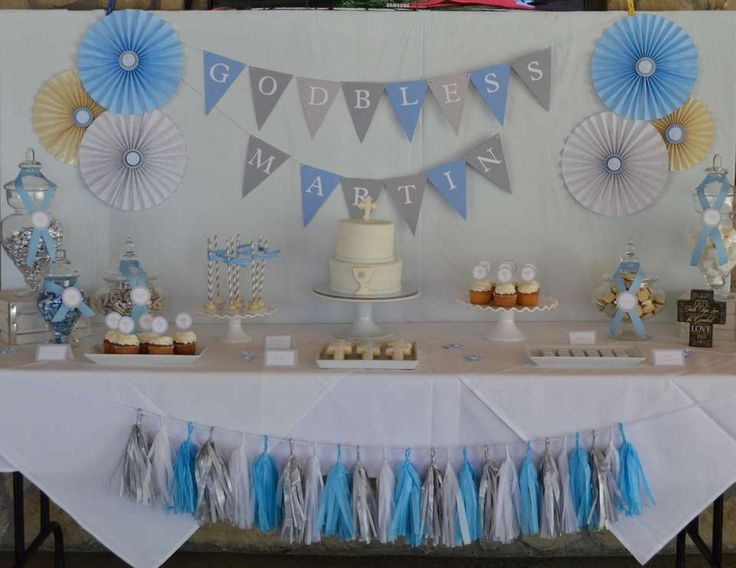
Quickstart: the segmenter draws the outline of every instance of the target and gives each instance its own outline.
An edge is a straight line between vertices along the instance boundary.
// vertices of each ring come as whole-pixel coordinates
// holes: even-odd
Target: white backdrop
[[[465,222],[428,186],[416,237],[399,218],[398,246],[405,263],[405,279],[421,286],[423,298],[380,311],[379,317],[390,320],[468,320],[480,317],[455,304],[455,298],[467,290],[473,263],[482,258],[536,263],[540,270],[544,292],[560,298],[560,307],[549,319],[597,319],[590,297],[603,272],[614,269],[628,236],[635,239],[646,271],[657,276],[671,297],[703,281],[689,263],[685,227],[696,218],[689,191],[702,177],[704,163],[689,172],[671,174],[663,196],[648,210],[627,218],[604,218],[582,209],[568,194],[559,175],[559,154],[567,135],[583,118],[604,109],[591,87],[588,65],[596,40],[622,13],[537,14],[270,11],[163,13],[186,45],[185,81],[163,111],[182,127],[191,157],[183,187],[160,206],[146,212],[128,213],[110,209],[86,189],[76,168],[59,163],[43,151],[31,127],[31,109],[35,93],[50,76],[74,66],[78,41],[102,12],[0,11],[0,180],[13,179],[26,146],[36,146],[47,175],[61,187],[52,211],[65,225],[68,254],[81,269],[83,285],[91,289],[101,284],[101,273],[115,266],[126,233],[132,235],[149,272],[157,272],[170,298],[170,314],[201,302],[205,283],[204,244],[207,233],[241,233],[247,239],[264,233],[284,254],[267,272],[267,299],[282,307],[273,322],[347,320],[350,307],[316,299],[310,289],[326,280],[327,260],[334,247],[337,219],[347,216],[339,187],[305,230],[301,227],[298,166],[289,161],[245,199],[240,198],[247,135],[217,112],[204,117],[202,97],[202,48],[252,64],[304,76],[337,80],[395,81],[437,76],[502,62],[551,45],[554,72],[550,112],[544,111],[516,77],[511,79],[506,124],[502,129],[475,93],[469,93],[459,136],[454,132],[429,94],[412,144],[408,142],[384,96],[363,144],[358,141],[341,95],[314,140],[310,139],[302,115],[294,80],[258,136],[304,162],[349,176],[386,178],[419,172],[456,157],[501,129],[514,192],[510,196],[472,172],[468,173],[469,219]],[[724,154],[725,164],[734,164],[736,111],[733,100],[735,84],[736,13],[679,12],[667,15],[691,33],[701,57],[700,74],[694,94],[708,105],[718,122],[715,150]],[[257,133],[246,70],[218,105],[246,130]],[[21,278],[3,253],[2,287],[18,287]],[[397,213],[385,194],[379,202],[379,216],[396,220]],[[671,302],[661,321],[673,318],[675,302]]]

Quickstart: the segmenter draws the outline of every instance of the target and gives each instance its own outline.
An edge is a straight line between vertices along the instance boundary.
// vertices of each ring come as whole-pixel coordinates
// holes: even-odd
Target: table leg
[[[688,535],[702,556],[712,568],[721,568],[722,562],[723,512],[724,496],[720,495],[713,503],[713,521],[712,540],[710,548],[705,542],[699,532],[699,515],[692,519],[688,524],[677,536],[676,541],[676,549],[675,568],[686,568],[686,552],[685,548],[686,538]]]

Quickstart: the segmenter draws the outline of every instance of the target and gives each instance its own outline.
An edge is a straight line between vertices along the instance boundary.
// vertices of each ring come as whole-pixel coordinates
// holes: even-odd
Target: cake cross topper
[[[357,207],[363,211],[363,215],[362,220],[366,221],[370,220],[372,213],[377,207],[376,202],[369,196],[365,196],[367,197],[363,197]]]

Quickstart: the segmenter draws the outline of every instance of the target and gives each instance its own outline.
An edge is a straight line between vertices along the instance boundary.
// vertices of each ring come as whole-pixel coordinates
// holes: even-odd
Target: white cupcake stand
[[[243,330],[243,320],[259,318],[270,316],[277,311],[276,307],[265,306],[257,310],[250,310],[246,309],[236,312],[231,311],[221,308],[216,311],[212,311],[202,307],[194,311],[196,315],[218,320],[227,320],[227,329],[225,334],[221,339],[222,342],[231,343],[245,343],[251,341],[252,337]]]
[[[353,323],[348,327],[339,330],[334,336],[342,339],[353,340],[369,339],[374,340],[385,339],[394,335],[389,331],[381,328],[373,321],[373,304],[402,301],[417,298],[420,294],[419,290],[405,287],[395,294],[383,296],[357,296],[340,294],[330,289],[328,284],[314,288],[314,293],[319,297],[330,300],[353,303],[355,307],[355,314]]]
[[[458,303],[477,311],[486,311],[500,314],[499,318],[491,327],[489,332],[483,336],[490,341],[507,342],[515,342],[527,340],[528,336],[517,327],[514,316],[518,313],[532,313],[552,310],[557,307],[558,301],[554,298],[540,298],[539,304],[534,307],[526,307],[518,306],[510,308],[504,308],[491,305],[483,305],[471,304],[467,297],[458,298]]]

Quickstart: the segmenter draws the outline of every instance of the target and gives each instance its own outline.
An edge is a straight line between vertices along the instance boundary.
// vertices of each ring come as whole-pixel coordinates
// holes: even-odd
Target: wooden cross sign
[[[689,300],[678,300],[677,322],[685,322],[689,324],[689,347],[712,347],[713,339],[713,324],[724,324],[726,320],[726,302],[714,300],[714,292],[710,290],[691,290]]]

